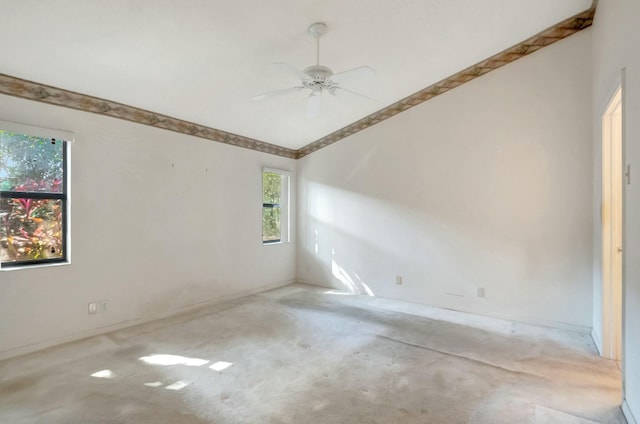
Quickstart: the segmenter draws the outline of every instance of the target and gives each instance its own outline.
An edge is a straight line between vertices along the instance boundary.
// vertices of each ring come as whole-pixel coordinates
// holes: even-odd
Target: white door
[[[603,183],[602,192],[602,242],[603,322],[603,356],[609,358],[620,361],[622,357],[622,268],[623,254],[622,250],[623,190],[622,109],[622,91],[619,86],[602,116],[602,179]]]

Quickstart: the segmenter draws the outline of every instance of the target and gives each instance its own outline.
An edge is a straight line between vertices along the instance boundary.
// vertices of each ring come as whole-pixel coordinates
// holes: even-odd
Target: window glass
[[[270,172],[263,172],[263,203],[272,203],[279,204],[281,200],[281,185],[282,187],[281,179],[281,175],[276,173]]]
[[[280,241],[281,237],[281,227],[280,223],[281,211],[279,207],[275,208],[263,207],[263,242],[275,242]]]
[[[66,142],[62,140],[16,133],[0,129],[0,259],[2,267],[64,261],[67,257],[66,246]]]
[[[14,133],[8,131],[0,130],[0,190],[5,191],[36,192],[44,192],[59,193],[63,192],[63,141]]]
[[[289,210],[288,203],[289,187],[288,189],[289,177],[288,173],[266,170],[263,172],[262,185],[262,218],[263,240],[264,244],[283,242],[288,242],[289,234],[289,220],[288,216]]]
[[[63,257],[63,209],[62,200],[11,198],[1,198],[0,203],[0,216],[2,216],[2,231],[0,247],[0,253],[3,261],[19,261],[38,260]]]

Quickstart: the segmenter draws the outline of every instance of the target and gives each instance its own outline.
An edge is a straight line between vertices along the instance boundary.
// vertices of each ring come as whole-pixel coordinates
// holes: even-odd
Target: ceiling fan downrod
[[[327,32],[327,25],[321,22],[310,24],[308,31],[316,40],[316,65],[309,66],[303,70],[303,73],[308,76],[308,80],[302,82],[305,88],[311,89],[311,95],[321,95],[323,90],[323,89],[333,93],[335,84],[330,79],[333,74],[332,70],[325,66],[320,65],[320,37]]]
[[[320,37],[327,32],[327,27],[325,23],[320,22],[316,22],[309,26],[308,31],[316,40],[316,66],[320,66]]]

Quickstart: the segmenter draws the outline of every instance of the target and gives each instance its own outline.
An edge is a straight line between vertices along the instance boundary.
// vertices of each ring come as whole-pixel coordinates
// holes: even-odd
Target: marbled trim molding
[[[517,60],[544,47],[552,44],[591,26],[595,15],[596,1],[591,8],[573,17],[559,23],[516,45],[411,95],[347,126],[315,141],[303,147],[297,151],[297,158],[301,158],[356,133],[372,126],[391,117],[485,74]]]
[[[178,119],[155,113],[134,107],[33,82],[6,75],[0,73],[0,93],[13,96],[98,114],[121,119],[223,143],[289,158],[297,159],[297,151],[258,140]]]
[[[516,60],[591,26],[595,15],[597,0],[594,0],[591,8],[573,17],[561,22],[510,48],[409,96],[297,150],[287,148],[209,127],[174,118],[126,105],[5,75],[0,73],[0,93],[22,98],[117,118],[227,144],[294,159],[301,158],[391,117]]]

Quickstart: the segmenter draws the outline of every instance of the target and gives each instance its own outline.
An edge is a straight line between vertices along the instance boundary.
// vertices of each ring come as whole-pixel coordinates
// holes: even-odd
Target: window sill
[[[290,242],[286,241],[279,241],[275,242],[266,242],[268,243],[263,242],[262,245],[265,246],[278,245],[287,244]]]
[[[22,265],[7,267],[0,267],[0,272],[5,272],[23,270],[53,267],[70,265],[72,263],[68,260],[63,262],[47,263],[28,265]]]

